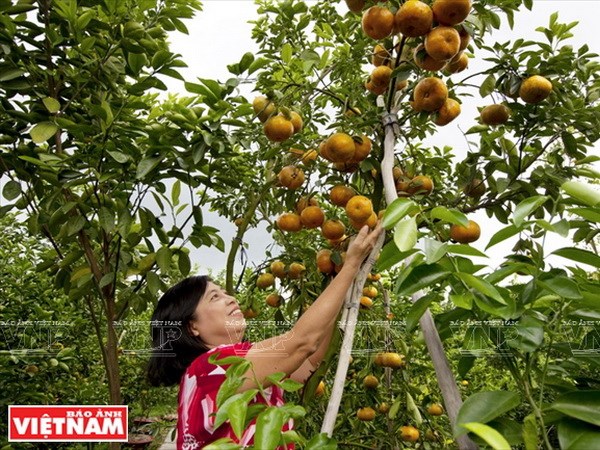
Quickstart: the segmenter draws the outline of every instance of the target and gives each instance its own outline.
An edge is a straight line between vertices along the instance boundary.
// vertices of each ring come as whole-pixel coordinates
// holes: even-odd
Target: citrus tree
[[[257,1],[259,14],[252,34],[260,50],[227,67],[235,77],[224,84],[253,84],[255,92],[242,98],[243,87],[225,104],[230,141],[238,155],[221,163],[238,174],[239,186],[218,188],[212,206],[239,225],[229,262],[242,247],[247,226],[265,220],[277,245],[267,250],[267,259],[243,277],[240,297],[245,303],[247,317],[292,319],[301,313],[343,263],[345,242],[362,225],[375,225],[378,214],[389,233],[384,247],[360,299],[364,318],[387,321],[356,334],[354,359],[334,437],[344,442],[359,442],[376,447],[397,446],[399,439],[428,446],[472,446],[470,439],[495,447],[586,448],[599,440],[597,360],[592,357],[597,340],[598,192],[591,187],[596,178],[593,150],[598,138],[598,60],[586,45],[576,50],[568,43],[576,24],[563,24],[555,13],[539,31],[539,39],[496,42],[489,36],[505,22],[512,24],[520,6],[531,8],[531,2],[408,1],[404,2],[349,1],[345,4]],[[467,102],[477,105],[479,111],[463,134],[469,150],[435,145]],[[323,402],[308,402],[328,367],[338,360],[332,355],[304,389],[305,406],[324,411]],[[309,416],[301,429],[310,437],[320,429],[320,421]],[[493,227],[492,239],[480,246],[481,227]],[[495,250],[511,237],[515,246],[501,254]],[[473,60],[487,61],[477,73],[468,68]],[[231,264],[227,272],[229,290],[236,289]],[[485,224],[473,220],[479,210],[489,217]],[[564,243],[549,250],[547,242],[558,239]],[[448,418],[435,419],[447,409]]]

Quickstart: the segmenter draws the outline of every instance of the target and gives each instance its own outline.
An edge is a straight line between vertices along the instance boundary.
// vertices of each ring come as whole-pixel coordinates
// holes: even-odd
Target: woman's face
[[[195,311],[195,317],[190,323],[190,331],[195,336],[199,336],[208,347],[212,348],[224,344],[229,344],[241,342],[246,326],[245,319],[237,302],[234,297],[228,295],[224,289],[212,282],[208,282],[207,288],[205,293],[199,301]]]

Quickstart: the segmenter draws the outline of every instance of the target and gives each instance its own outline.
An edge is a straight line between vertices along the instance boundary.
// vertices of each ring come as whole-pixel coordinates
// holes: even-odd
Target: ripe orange
[[[369,217],[365,223],[370,229],[374,229],[377,224],[378,218],[378,216],[374,211]]]
[[[244,318],[248,319],[252,319],[258,316],[258,313],[251,308],[249,308],[245,310],[244,309],[243,314]]]
[[[241,226],[244,220],[242,216],[235,218],[234,223],[238,228]]]
[[[315,391],[315,395],[316,397],[320,397],[324,395],[325,391],[325,385],[324,381],[321,380],[318,385]]]
[[[414,90],[414,97],[415,109],[430,112],[437,110],[444,104],[448,96],[448,90],[445,83],[440,78],[434,77],[427,77],[418,82]]]
[[[327,141],[327,152],[332,162],[347,162],[352,160],[355,150],[355,144],[353,139],[348,134],[339,132],[330,136]]]
[[[325,159],[329,161],[332,161],[331,157],[329,154],[328,140],[323,140],[319,145],[319,155]]]
[[[335,266],[334,262],[331,260],[331,256],[332,252],[328,249],[322,249],[317,252],[316,259],[317,267],[319,271],[324,274],[330,274],[334,272]]]
[[[413,426],[407,425],[409,426],[404,426],[400,427],[401,437],[402,440],[408,442],[415,442],[419,439],[420,435],[419,431]]]
[[[354,163],[359,163],[367,158],[372,148],[372,142],[366,135],[362,135],[354,139],[355,146],[355,150],[353,158],[351,162]]]
[[[254,112],[261,122],[265,122],[275,111],[276,108],[273,102],[270,101],[267,97],[263,96],[258,96],[254,98],[252,105]]]
[[[365,88],[370,92],[376,95],[381,95],[387,91],[388,85],[377,85],[374,83],[369,79],[365,82]]]
[[[447,73],[452,74],[458,73],[463,71],[468,67],[469,59],[467,55],[463,52],[460,52],[445,65],[444,69]]]
[[[442,405],[435,403],[429,406],[427,410],[428,414],[432,416],[440,416],[443,414],[444,410],[442,406]]]
[[[494,126],[503,124],[507,122],[510,116],[510,109],[506,106],[502,104],[492,104],[494,105],[489,105],[482,109],[480,115],[480,119],[482,123],[487,125]]]
[[[529,103],[539,103],[548,97],[552,90],[552,83],[545,77],[538,75],[534,75],[524,80],[521,84],[519,91],[519,95],[524,102]]]
[[[356,171],[359,167],[359,163],[349,162],[337,162],[333,164],[333,165],[336,170],[347,173],[351,173]]]
[[[364,223],[370,216],[373,212],[373,207],[370,199],[364,196],[356,195],[349,200],[346,205],[345,209],[348,216],[351,220]]]
[[[486,191],[486,187],[483,181],[474,177],[464,188],[463,191],[467,196],[474,198],[478,198],[482,196]]]
[[[434,17],[436,21],[442,24],[452,26],[463,22],[469,14],[471,6],[471,0],[435,0],[432,6]]]
[[[373,300],[370,298],[366,296],[362,296],[360,299],[360,306],[366,309],[370,309],[371,308],[373,304]]]
[[[460,26],[458,29],[459,34],[461,43],[460,44],[459,50],[461,51],[465,50],[468,46],[470,41],[470,36],[468,32],[465,28],[464,26]]]
[[[309,149],[304,152],[301,158],[301,162],[305,165],[309,165],[314,162],[315,162],[318,156],[318,154],[317,150],[313,149]]]
[[[301,278],[304,273],[306,269],[304,265],[300,263],[295,262],[290,264],[288,272],[288,277],[291,279],[297,279]]]
[[[299,215],[307,206],[318,206],[318,202],[316,198],[313,196],[308,198],[304,196],[303,196],[297,201],[296,206],[296,211]]]
[[[408,86],[408,80],[397,80],[396,83],[396,91],[398,91],[402,90]]]
[[[279,294],[275,293],[271,293],[266,297],[265,301],[267,305],[272,307],[275,308],[279,307],[281,302],[281,297]]]
[[[330,194],[330,199],[333,204],[337,206],[345,207],[349,200],[356,195],[354,190],[348,186],[342,185],[336,185],[331,189]]]
[[[378,87],[381,86],[381,87],[385,86],[387,88],[391,78],[392,70],[389,66],[385,65],[381,65],[374,68],[370,75],[370,79],[373,84]]]
[[[363,386],[366,388],[371,389],[375,389],[378,387],[379,383],[378,379],[373,375],[367,375],[363,380]]]
[[[295,134],[301,131],[303,127],[303,120],[301,116],[296,112],[291,110],[290,115],[290,120],[292,123],[294,131],[293,133]]]
[[[396,181],[401,177],[404,175],[402,168],[398,166],[394,166],[393,169],[393,173],[392,171],[394,181]]]
[[[296,232],[302,230],[302,225],[301,220],[299,215],[294,213],[284,213],[278,217],[277,221],[277,225],[280,230],[288,232]]]
[[[395,187],[398,195],[403,197],[407,197],[411,195],[409,192],[409,188],[411,181],[411,179],[405,176],[401,176],[396,182]]]
[[[287,119],[282,115],[275,115],[277,116],[272,116],[268,119],[266,121],[263,128],[265,134],[268,139],[273,142],[282,142],[286,140],[293,135],[294,131],[294,126],[291,121]]]
[[[370,407],[366,407],[359,409],[357,412],[357,418],[362,421],[372,421],[375,417],[376,413],[375,410]]]
[[[437,26],[428,33],[425,38],[425,50],[433,59],[446,61],[458,54],[460,46],[460,37],[458,31],[452,27],[446,26]]]
[[[371,285],[364,287],[362,292],[364,297],[365,296],[372,298],[375,298],[378,294],[378,289]]]
[[[302,224],[307,228],[316,228],[321,226],[325,220],[325,216],[323,210],[318,206],[308,206],[302,210],[300,216]]]
[[[455,100],[451,98],[447,98],[444,104],[437,112],[437,116],[435,120],[435,124],[439,126],[445,126],[456,118],[461,112],[461,108],[459,103]]]
[[[322,225],[322,234],[326,239],[333,240],[337,240],[344,236],[345,230],[345,225],[341,221],[335,220],[326,220]]]
[[[385,7],[373,6],[363,13],[362,20],[362,28],[364,33],[372,39],[382,39],[390,35],[394,27],[394,14]]]
[[[365,0],[345,0],[346,3],[349,10],[355,13],[359,13],[361,12],[365,5]]]
[[[380,404],[378,408],[378,411],[383,414],[387,414],[388,413],[390,408],[388,404],[385,402],[384,402]]]
[[[406,367],[406,361],[404,360],[404,356],[397,353],[392,352],[390,353],[385,353],[383,357],[383,366],[392,368],[397,369]]]
[[[464,244],[473,242],[477,240],[480,236],[481,231],[479,225],[475,222],[470,219],[467,227],[460,225],[452,224],[450,231],[450,237],[455,241]]]
[[[380,44],[376,44],[373,50],[373,54],[371,60],[372,64],[377,67],[379,66],[386,65],[391,61],[391,54],[384,46]]]
[[[408,187],[408,193],[412,195],[417,193],[425,195],[429,195],[432,191],[434,186],[433,185],[433,181],[428,177],[424,175],[418,175],[412,179]]]
[[[403,4],[396,13],[395,18],[395,24],[400,33],[408,37],[416,37],[426,35],[430,30],[433,23],[433,13],[431,9],[427,4],[417,0],[409,0]]]
[[[270,266],[271,273],[276,277],[282,279],[286,277],[286,269],[285,265],[282,261],[278,260],[277,261],[273,261]]]
[[[299,167],[289,165],[282,168],[278,175],[278,180],[281,185],[289,189],[294,190],[300,187],[303,183],[305,179],[304,172]]]
[[[414,52],[413,59],[415,63],[419,68],[430,71],[436,71],[441,69],[445,66],[446,62],[436,60],[427,53],[423,44],[421,44],[415,48]]]
[[[272,273],[263,273],[258,276],[256,283],[256,286],[260,289],[266,289],[269,287],[273,286],[275,279]]]

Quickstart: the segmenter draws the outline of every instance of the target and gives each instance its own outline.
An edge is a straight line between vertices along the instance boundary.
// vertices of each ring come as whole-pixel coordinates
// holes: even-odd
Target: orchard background
[[[194,1],[40,1],[0,1],[0,158],[2,205],[0,309],[3,337],[0,369],[3,404],[130,404],[131,415],[162,416],[175,411],[176,390],[148,388],[143,377],[150,315],[157,298],[171,283],[193,272],[211,246],[226,253],[225,270],[212,274],[240,299],[249,319],[249,338],[257,338],[273,321],[292,322],[313,301],[343,261],[344,245],[357,228],[380,213],[387,231],[382,253],[352,302],[362,305],[333,438],[319,433],[339,359],[339,344],[305,388],[277,380],[289,391],[287,408],[247,409],[249,398],[223,391],[221,420],[230,420],[236,430],[258,415],[257,448],[265,449],[290,440],[305,448],[468,448],[473,444],[493,447],[587,449],[600,445],[598,229],[600,196],[597,185],[600,82],[598,56],[586,45],[570,45],[578,27],[553,13],[534,34],[514,28],[507,39],[496,40],[498,28],[511,25],[531,1],[342,2],[258,2],[249,51],[227,62],[228,76],[212,80],[199,69],[193,77],[182,76],[186,61],[169,46],[170,35],[185,34],[202,5]],[[247,257],[255,227],[264,227],[271,240],[263,255]],[[204,220],[210,210],[237,226],[232,240]],[[168,424],[163,420],[131,428],[162,436]],[[402,17],[413,13],[425,25],[422,31],[410,30]],[[278,423],[295,416],[297,431],[281,434]],[[61,321],[48,339],[41,321]],[[245,370],[243,363],[230,369],[231,386]],[[465,233],[460,227],[475,219],[484,230],[481,238],[474,225]],[[432,356],[431,341],[440,339],[443,357]],[[169,78],[184,86],[186,93],[173,94]],[[357,195],[347,208],[342,194],[350,189]],[[0,425],[5,446],[7,417],[4,409]],[[439,369],[446,359],[451,376]],[[456,393],[463,405],[448,401]],[[213,448],[237,448],[222,442]]]

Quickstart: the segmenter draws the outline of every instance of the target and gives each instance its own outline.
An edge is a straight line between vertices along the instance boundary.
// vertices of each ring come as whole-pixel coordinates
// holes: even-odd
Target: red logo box
[[[63,405],[59,406],[51,405],[10,405],[9,410],[9,442],[126,442],[128,438],[128,405],[109,406],[103,405]]]

